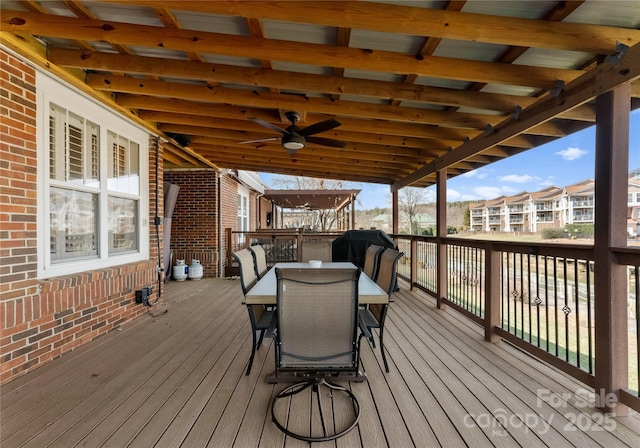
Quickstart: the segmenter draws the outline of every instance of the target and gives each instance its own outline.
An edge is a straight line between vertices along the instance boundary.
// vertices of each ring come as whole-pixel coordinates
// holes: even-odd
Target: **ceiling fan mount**
[[[286,111],[285,116],[292,123],[285,130],[271,123],[255,117],[249,118],[254,122],[282,134],[282,137],[275,137],[245,141],[240,143],[252,143],[276,140],[280,139],[282,145],[287,153],[292,156],[299,150],[305,147],[307,143],[310,143],[332,147],[345,148],[346,142],[338,140],[313,136],[316,134],[325,132],[341,125],[341,123],[334,119],[322,121],[303,128],[298,127],[296,123],[300,120],[301,116],[298,112],[292,111]]]
[[[298,112],[292,111],[288,111],[285,113],[285,117],[295,125],[296,122],[300,120],[301,116]]]

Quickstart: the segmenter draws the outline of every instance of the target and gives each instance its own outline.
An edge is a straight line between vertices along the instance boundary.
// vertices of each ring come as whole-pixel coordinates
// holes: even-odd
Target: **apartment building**
[[[640,235],[640,169],[636,169],[631,172],[629,176],[628,197],[627,229],[629,236],[636,238]]]
[[[535,192],[522,192],[512,196],[503,196],[482,202],[470,203],[470,228],[474,231],[497,232],[539,232],[547,228],[563,228],[568,224],[588,224],[594,222],[594,204],[595,184],[591,178],[563,187],[551,186]],[[640,233],[640,168],[629,172],[628,197],[627,229],[630,236],[635,237]]]

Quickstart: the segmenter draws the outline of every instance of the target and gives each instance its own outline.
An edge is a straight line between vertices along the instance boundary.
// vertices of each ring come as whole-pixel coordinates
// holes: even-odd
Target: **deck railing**
[[[293,262],[300,261],[302,253],[301,248],[304,240],[328,240],[332,241],[342,233],[322,233],[310,231],[305,231],[301,229],[269,229],[246,232],[235,231],[227,227],[226,232],[227,250],[226,249],[227,266],[231,266],[234,262],[232,258],[232,253],[236,251],[250,246],[256,244],[262,245],[265,250],[268,266],[272,266],[279,262]]]
[[[640,292],[640,255],[637,250],[626,248],[614,248],[613,250],[616,255],[618,264],[625,267],[627,274],[627,292],[629,340],[629,358],[628,362],[629,366],[629,387],[621,395],[621,401],[626,404],[629,402],[634,403],[640,400]]]
[[[439,243],[436,237],[395,234],[394,238],[405,255],[398,267],[398,275],[444,304],[484,326],[487,338],[494,334],[562,370],[586,384],[593,387],[595,368],[595,303],[594,286],[596,281],[593,246],[570,244],[526,244],[495,241],[491,242],[449,237]],[[639,279],[640,251],[633,248],[618,249],[618,264],[628,266],[629,368],[628,387],[621,397],[622,402],[637,410],[640,409],[639,383],[640,359],[638,348],[640,344],[640,283]],[[438,265],[440,249],[445,251],[444,262]]]
[[[576,244],[520,243],[475,240],[463,238],[393,234],[393,238],[404,255],[398,263],[398,276],[409,282],[412,288],[419,288],[435,298],[438,306],[448,306],[484,327],[485,339],[502,338],[590,386],[594,385],[596,359],[595,352],[595,284],[597,280],[593,246]],[[620,401],[640,412],[639,384],[640,380],[640,251],[636,248],[613,249],[618,265],[627,269],[629,346],[628,367],[628,387],[621,393]],[[300,248],[304,239],[334,239],[340,234],[274,230],[251,232],[234,232],[229,229],[227,233],[228,257],[234,251],[252,244],[261,243],[267,250],[268,263],[300,260]]]

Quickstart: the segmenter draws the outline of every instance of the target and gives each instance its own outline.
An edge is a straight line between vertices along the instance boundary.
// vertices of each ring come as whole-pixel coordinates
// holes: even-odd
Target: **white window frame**
[[[147,131],[118,115],[106,107],[77,90],[37,69],[36,74],[36,141],[38,154],[37,159],[37,210],[38,278],[46,278],[111,267],[149,259],[149,183],[148,166],[149,136]],[[98,255],[90,258],[52,261],[50,253],[50,188],[57,184],[51,182],[49,170],[49,107],[51,102],[99,126],[100,150],[100,184],[95,190],[99,196],[98,207]],[[139,153],[139,186],[140,190],[138,195],[128,195],[108,190],[107,179],[109,145],[107,139],[109,130],[138,144]],[[134,251],[109,255],[108,242],[108,195],[138,200],[138,220],[137,224],[138,248]]]
[[[240,232],[246,232],[250,231],[250,200],[250,192],[248,188],[238,183],[237,194],[237,200],[238,208],[237,212],[238,230]],[[239,242],[242,243],[245,241],[245,234],[239,234]]]

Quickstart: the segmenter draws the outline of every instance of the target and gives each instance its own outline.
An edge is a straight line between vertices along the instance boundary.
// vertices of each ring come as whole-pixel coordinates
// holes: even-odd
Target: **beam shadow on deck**
[[[0,441],[1,447],[151,447],[235,447],[268,446],[290,447],[308,444],[284,437],[271,421],[269,402],[285,385],[268,385],[264,379],[274,366],[271,340],[266,340],[257,354],[250,377],[243,375],[251,345],[249,325],[238,280],[205,279],[198,281],[168,283],[163,296],[166,305],[110,333],[2,387]],[[385,375],[379,351],[364,344],[361,359],[369,381],[350,385],[363,407],[359,427],[329,446],[343,447],[429,447],[604,446],[608,447],[637,446],[640,435],[640,421],[637,416],[611,418],[602,414],[580,397],[592,392],[569,377],[541,363],[505,343],[493,344],[485,343],[479,327],[451,311],[436,310],[431,298],[403,289],[396,294],[387,319],[385,340],[391,372]],[[290,418],[309,420],[309,406],[290,408]]]

